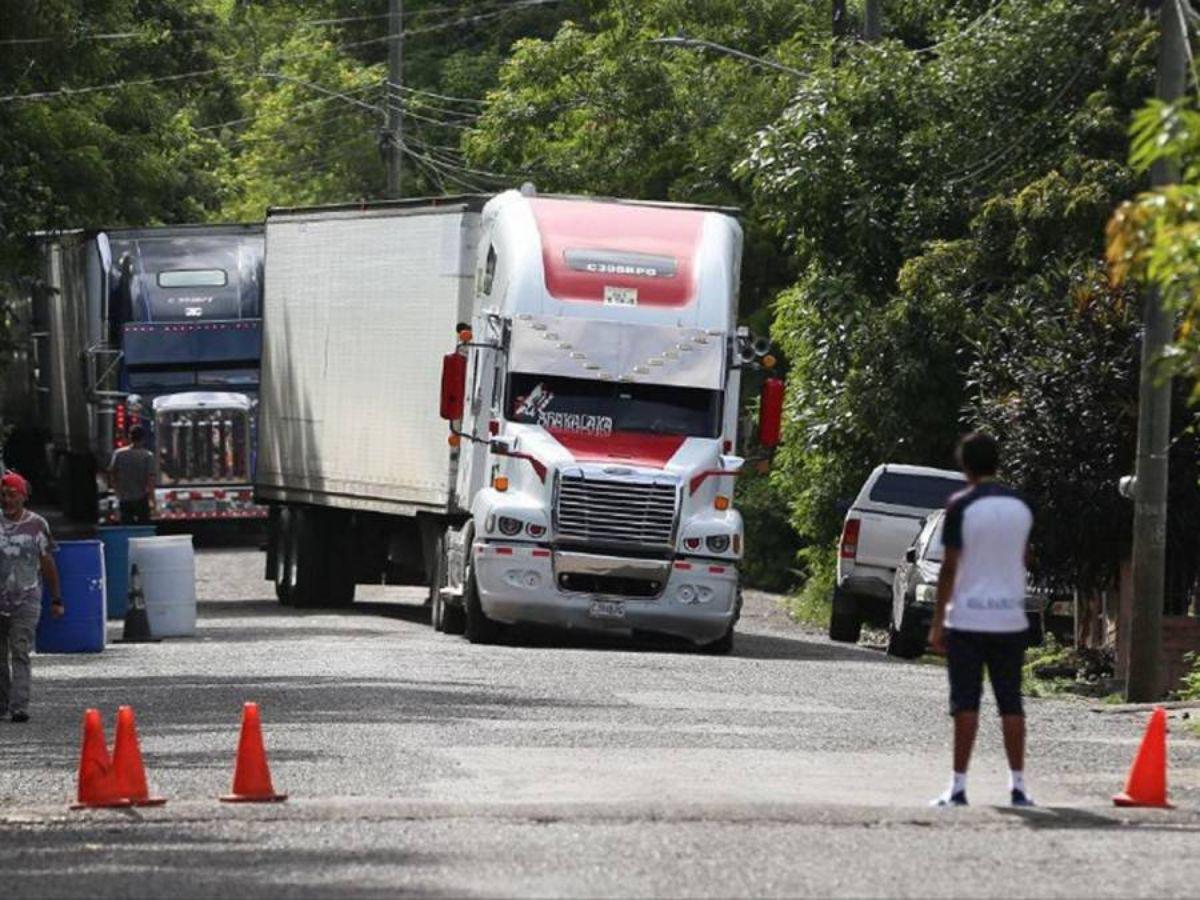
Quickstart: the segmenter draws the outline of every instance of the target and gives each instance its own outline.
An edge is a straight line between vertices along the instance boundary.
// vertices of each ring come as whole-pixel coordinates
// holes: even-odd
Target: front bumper
[[[737,617],[738,570],[728,563],[697,559],[659,561],[552,550],[534,545],[476,542],[472,551],[480,604],[488,617],[504,623],[531,623],[592,631],[618,632],[647,631],[675,636],[703,645],[723,637]],[[655,596],[640,596],[596,590],[572,589],[561,586],[628,584],[638,581],[659,586]]]

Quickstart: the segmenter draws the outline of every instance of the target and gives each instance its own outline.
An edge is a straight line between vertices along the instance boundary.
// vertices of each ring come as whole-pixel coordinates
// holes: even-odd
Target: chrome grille
[[[559,481],[555,520],[557,535],[560,539],[602,543],[647,545],[671,547],[674,541],[677,501],[677,482],[668,478],[654,478],[619,480],[575,470],[563,471]]]

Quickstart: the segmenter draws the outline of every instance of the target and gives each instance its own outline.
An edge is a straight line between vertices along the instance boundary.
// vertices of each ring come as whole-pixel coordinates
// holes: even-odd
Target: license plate
[[[625,616],[625,611],[624,604],[618,601],[594,600],[591,604],[589,613],[592,618],[605,619],[623,619]]]

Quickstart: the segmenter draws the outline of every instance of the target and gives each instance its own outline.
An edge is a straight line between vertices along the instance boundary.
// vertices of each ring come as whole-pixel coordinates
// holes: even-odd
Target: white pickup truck
[[[965,487],[965,477],[957,471],[907,465],[888,464],[878,466],[867,479],[846,515],[839,547],[837,578],[832,605],[829,633],[832,640],[846,642],[857,642],[864,622],[886,627],[891,617],[893,578],[899,563],[929,514],[945,506],[949,497]]]

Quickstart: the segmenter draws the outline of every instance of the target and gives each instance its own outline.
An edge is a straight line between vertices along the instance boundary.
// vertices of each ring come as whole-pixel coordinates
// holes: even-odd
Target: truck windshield
[[[249,416],[245,409],[202,408],[204,409],[159,411],[156,416],[155,437],[159,471],[159,483],[163,485],[241,483],[249,482]]]
[[[540,425],[551,431],[604,436],[615,432],[630,431],[715,438],[721,431],[721,392],[712,390],[648,384],[623,383],[513,372],[508,378],[507,415],[510,421]]]

